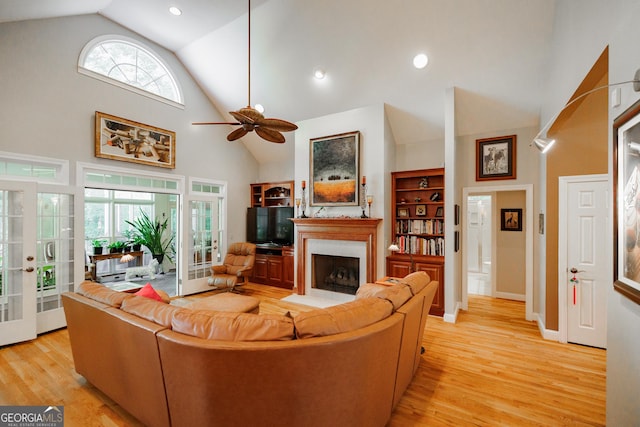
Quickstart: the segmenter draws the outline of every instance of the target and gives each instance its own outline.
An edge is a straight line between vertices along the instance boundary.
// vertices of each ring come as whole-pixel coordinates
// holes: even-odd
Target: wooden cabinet
[[[439,280],[439,287],[429,314],[440,315],[444,314],[444,247],[445,243],[444,228],[444,168],[407,171],[392,172],[392,240],[400,250],[387,258],[386,275],[396,277],[403,277],[411,271],[425,270],[433,280]]]
[[[250,184],[251,198],[251,207],[289,206],[294,206],[294,181],[281,181],[283,182],[261,183]]]
[[[426,271],[432,280],[437,280],[439,284],[430,310],[430,314],[440,316],[444,315],[444,263],[440,260],[429,257],[421,262],[414,259],[414,271]],[[400,255],[387,256],[386,275],[393,277],[403,277],[410,273],[411,269],[411,261]]]
[[[294,283],[293,278],[294,274],[293,247],[270,247],[258,245],[256,251],[256,257],[251,282],[269,285],[289,289],[293,289]]]

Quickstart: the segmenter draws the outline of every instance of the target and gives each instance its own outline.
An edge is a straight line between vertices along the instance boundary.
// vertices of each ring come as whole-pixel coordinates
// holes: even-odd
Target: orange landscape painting
[[[338,203],[347,203],[353,201],[355,197],[356,180],[352,179],[347,180],[314,182],[314,189],[315,201],[319,203],[335,202]]]

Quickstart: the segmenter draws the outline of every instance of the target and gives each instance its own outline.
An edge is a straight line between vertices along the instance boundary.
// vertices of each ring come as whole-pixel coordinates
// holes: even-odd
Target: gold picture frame
[[[122,161],[174,169],[176,154],[176,132],[144,124],[119,117],[96,111],[95,116],[95,157]]]
[[[396,215],[400,218],[408,218],[409,216],[409,208],[402,207],[404,208],[398,208],[398,215]]]
[[[420,204],[422,205],[416,205],[415,212],[416,212],[416,216],[426,216],[427,212],[426,205]]]

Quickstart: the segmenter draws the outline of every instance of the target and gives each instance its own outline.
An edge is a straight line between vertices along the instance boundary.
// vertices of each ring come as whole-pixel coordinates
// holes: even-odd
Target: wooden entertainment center
[[[253,271],[252,282],[274,286],[287,289],[293,289],[294,285],[294,246],[277,246],[266,244],[257,244],[256,253],[256,257]]]

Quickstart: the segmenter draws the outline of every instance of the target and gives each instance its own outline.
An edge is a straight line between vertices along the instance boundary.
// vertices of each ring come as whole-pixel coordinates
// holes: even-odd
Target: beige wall
[[[492,262],[496,262],[496,275],[495,279],[496,287],[496,296],[512,298],[521,296],[524,301],[526,283],[525,278],[526,260],[525,256],[526,250],[526,240],[525,229],[532,225],[525,222],[526,210],[526,191],[502,191],[495,193],[495,209],[493,213],[496,226],[496,259]],[[501,209],[517,209],[522,209],[522,231],[501,231]]]
[[[558,218],[558,177],[565,176],[596,174],[607,174],[608,150],[608,135],[607,113],[608,105],[608,90],[599,90],[572,105],[577,108],[565,110],[566,115],[559,118],[549,134],[558,140],[547,156],[546,195],[546,315],[545,325],[547,329],[558,330],[558,233],[559,229]],[[590,89],[608,84],[608,50],[606,49],[593,67],[576,93],[580,94]]]

